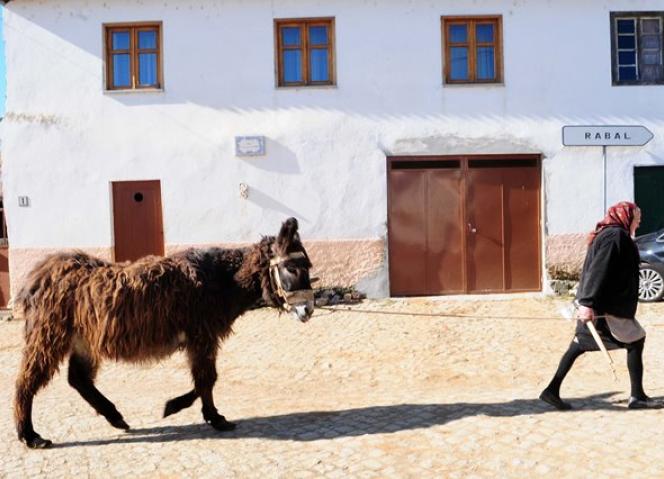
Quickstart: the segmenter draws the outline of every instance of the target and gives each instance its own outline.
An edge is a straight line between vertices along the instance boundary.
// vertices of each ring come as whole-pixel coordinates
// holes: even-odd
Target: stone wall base
[[[546,238],[546,266],[549,279],[567,280],[578,280],[585,256],[587,247],[586,239],[588,234],[571,234],[551,235]]]

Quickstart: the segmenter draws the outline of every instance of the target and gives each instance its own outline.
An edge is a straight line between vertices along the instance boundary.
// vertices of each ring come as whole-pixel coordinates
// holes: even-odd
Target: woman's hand
[[[577,319],[585,323],[594,320],[594,310],[591,308],[584,306],[580,305],[578,308],[577,317]]]

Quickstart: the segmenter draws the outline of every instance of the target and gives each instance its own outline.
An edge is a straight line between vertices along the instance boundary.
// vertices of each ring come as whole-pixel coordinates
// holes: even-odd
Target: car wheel
[[[660,300],[664,295],[664,277],[659,271],[648,266],[642,266],[639,273],[639,299],[644,302],[652,302]]]

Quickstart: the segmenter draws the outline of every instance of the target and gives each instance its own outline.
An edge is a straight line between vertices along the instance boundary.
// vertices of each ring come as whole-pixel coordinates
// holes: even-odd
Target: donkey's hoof
[[[236,428],[236,424],[232,422],[227,421],[222,415],[218,417],[207,421],[213,428],[219,431],[231,431]]]
[[[33,449],[43,449],[48,448],[52,446],[52,441],[45,439],[38,435],[36,435],[30,439],[23,439],[27,447]]]
[[[119,429],[125,430],[125,431],[130,429],[130,426],[126,423],[122,417],[118,418],[108,420],[111,425],[116,428]]]
[[[163,415],[162,417],[165,418],[169,416],[178,412],[178,410],[170,402],[167,402],[164,408]]]
[[[168,401],[167,402],[165,406],[163,414],[163,418],[165,418],[180,411],[182,408],[177,401],[178,400],[173,399]]]
[[[193,390],[183,395],[169,400],[165,404],[163,416],[164,418],[180,411],[185,408],[189,408],[198,397],[198,395],[195,390]]]

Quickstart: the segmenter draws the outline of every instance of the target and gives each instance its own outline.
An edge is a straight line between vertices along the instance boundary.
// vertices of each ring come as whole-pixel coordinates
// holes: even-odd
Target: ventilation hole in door
[[[137,202],[142,202],[144,198],[142,193],[140,192],[138,192],[134,194],[134,200]]]

